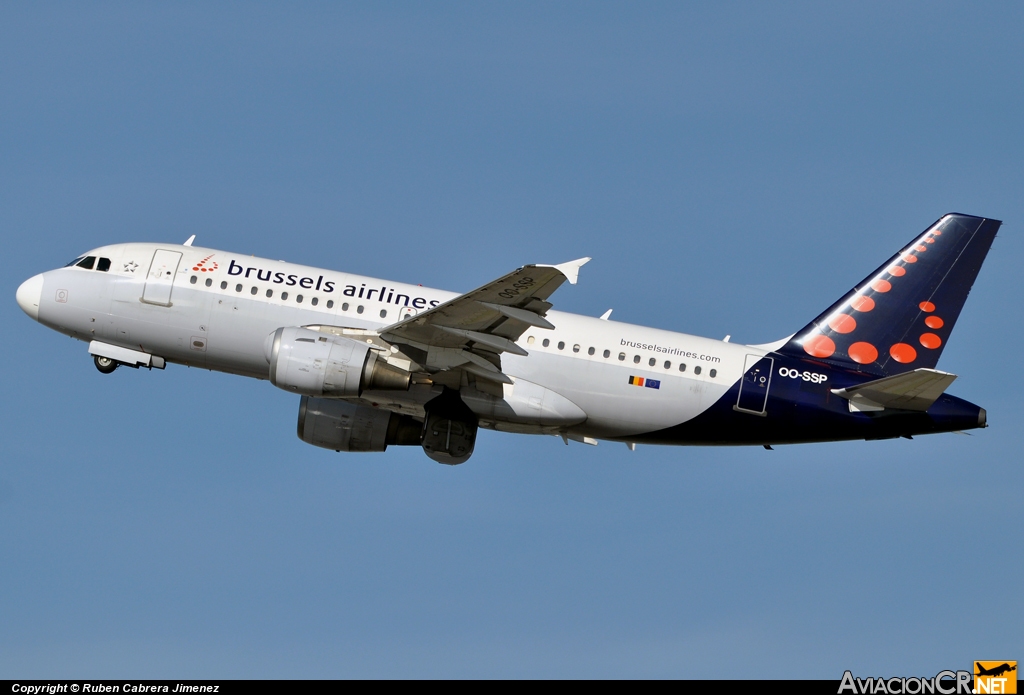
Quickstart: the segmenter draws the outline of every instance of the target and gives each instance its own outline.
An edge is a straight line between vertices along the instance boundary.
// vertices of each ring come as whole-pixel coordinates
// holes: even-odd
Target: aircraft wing
[[[920,368],[913,371],[879,379],[844,389],[833,389],[832,393],[849,400],[851,410],[878,410],[884,408],[894,408],[907,410],[926,411],[942,394],[957,377],[956,375],[927,368]]]
[[[381,330],[380,336],[388,342],[411,346],[427,353],[425,367],[439,371],[458,367],[483,378],[510,384],[510,379],[501,372],[499,354],[506,352],[519,355],[528,353],[514,342],[531,326],[549,330],[555,327],[543,317],[552,306],[547,300],[565,280],[575,285],[579,269],[591,258],[584,258],[557,265],[527,265],[479,288]]]

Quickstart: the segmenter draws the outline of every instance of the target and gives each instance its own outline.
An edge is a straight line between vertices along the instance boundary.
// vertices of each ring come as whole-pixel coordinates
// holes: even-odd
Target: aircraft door
[[[157,250],[154,254],[146,280],[142,298],[143,302],[165,306],[171,306],[171,292],[178,265],[182,256],[181,252],[162,250]]]
[[[774,362],[773,358],[765,357],[758,355],[747,355],[745,361],[745,371],[741,381],[738,399],[734,409],[740,411],[763,416],[766,415],[765,408],[770,385]]]
[[[405,306],[400,308],[398,316],[398,322],[403,321],[417,314],[417,310],[413,307]]]

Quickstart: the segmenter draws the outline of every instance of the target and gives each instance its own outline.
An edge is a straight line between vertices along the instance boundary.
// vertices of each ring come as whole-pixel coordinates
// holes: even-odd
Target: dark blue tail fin
[[[948,214],[940,219],[789,340],[778,352],[804,358],[811,357],[872,373],[892,375],[920,368],[934,368],[958,317],[1000,225],[1000,221],[959,214]]]

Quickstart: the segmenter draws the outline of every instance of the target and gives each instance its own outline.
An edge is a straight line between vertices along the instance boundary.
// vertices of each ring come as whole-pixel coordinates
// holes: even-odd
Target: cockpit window
[[[86,256],[82,261],[77,264],[77,266],[82,268],[92,270],[96,260],[96,257],[90,256]]]
[[[109,271],[111,263],[110,259],[101,257],[98,261],[96,268],[97,271],[105,272]]]
[[[76,265],[85,257],[78,257],[73,260],[65,265],[64,267],[71,267]]]

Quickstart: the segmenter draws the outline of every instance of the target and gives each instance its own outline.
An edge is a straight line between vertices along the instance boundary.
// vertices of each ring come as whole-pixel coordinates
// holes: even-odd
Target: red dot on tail
[[[872,344],[865,342],[856,342],[851,345],[848,350],[849,357],[854,361],[860,364],[868,364],[876,361],[878,356],[878,351]]]
[[[906,271],[904,267],[896,265],[889,267],[888,272],[895,277],[901,277],[905,275]]]
[[[920,309],[925,312],[931,312],[935,310],[935,306],[932,302],[924,301],[919,304]]]
[[[925,318],[925,323],[929,328],[936,329],[942,328],[944,321],[940,317],[936,316],[929,316]]]
[[[914,247],[916,251],[920,252],[924,252],[928,250],[926,246],[922,245],[918,245]]]
[[[902,260],[908,263],[916,263],[918,259],[915,255],[909,253],[905,253],[901,255]]]
[[[925,240],[926,243],[931,244],[935,243],[935,239],[930,237],[926,239]]]
[[[869,312],[875,307],[875,303],[872,298],[864,296],[856,296],[851,302],[851,307],[857,311],[862,312]]]
[[[823,358],[827,358],[834,354],[836,348],[834,342],[828,337],[821,335],[815,335],[805,339],[803,345],[805,352],[814,357]]]
[[[898,362],[906,364],[915,360],[917,355],[916,351],[911,345],[904,343],[896,343],[890,349],[890,355]]]
[[[874,281],[870,284],[871,288],[878,292],[882,293],[887,292],[891,289],[892,285],[888,281],[879,279]]]
[[[842,334],[851,333],[856,327],[856,321],[852,316],[845,314],[837,314],[829,320],[828,324],[830,328],[838,333]]]
[[[940,337],[932,333],[923,333],[919,339],[920,343],[926,348],[931,349],[935,349],[941,346],[942,342]]]

